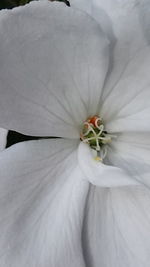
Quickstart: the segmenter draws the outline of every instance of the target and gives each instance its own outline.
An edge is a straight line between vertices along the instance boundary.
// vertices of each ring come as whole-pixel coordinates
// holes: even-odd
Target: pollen
[[[102,158],[101,158],[97,156],[94,158],[97,162],[98,161],[102,162]]]

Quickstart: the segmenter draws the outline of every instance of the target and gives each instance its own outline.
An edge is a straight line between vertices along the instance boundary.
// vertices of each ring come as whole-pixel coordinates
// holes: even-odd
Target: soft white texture
[[[149,0],[138,0],[139,9],[139,13],[141,21],[143,28],[143,32],[144,30],[145,37],[150,45],[150,21],[149,17],[150,11],[150,7]]]
[[[0,125],[8,129],[14,129],[25,134],[38,136],[57,136],[73,138],[79,138],[79,134],[82,123],[89,115],[96,113],[105,77],[108,67],[108,42],[100,28],[94,20],[83,13],[66,7],[65,4],[53,3],[45,2],[34,2],[24,8],[15,9],[12,11],[1,11],[0,22],[0,38],[1,42],[0,51],[0,61],[3,63],[0,71],[0,82],[2,85],[0,88],[0,111],[3,116],[0,116]]]
[[[83,241],[84,247],[84,253],[86,260],[86,267],[95,267],[99,266],[106,267],[149,267],[150,243],[150,196],[149,189],[137,186],[113,188],[108,189],[106,188],[91,187],[89,195],[84,223]]]
[[[85,176],[88,181],[94,185],[104,187],[110,187],[123,186],[140,184],[134,179],[133,178],[133,173],[130,175],[122,169],[126,169],[125,166],[120,166],[123,168],[121,169],[113,166],[109,166],[95,160],[94,159],[93,155],[89,146],[90,145],[85,144],[81,142],[78,149],[78,157],[79,165]]]
[[[128,172],[128,174],[135,178],[136,180],[145,185],[149,187],[150,185],[150,161],[149,163],[150,155],[150,136],[149,132],[139,133],[132,132],[126,133],[119,134],[116,141],[113,142],[109,148],[108,154],[107,156],[109,163],[115,166],[117,166],[124,169]]]
[[[7,135],[8,131],[6,129],[0,128],[0,151],[1,151],[6,147],[7,139]]]
[[[77,154],[76,149],[77,145],[77,141],[51,140],[42,140],[40,141],[34,141],[24,142],[13,146],[0,154],[1,187],[0,191],[1,195],[0,210],[0,264],[4,267],[51,267],[78,266],[85,267],[82,251],[81,236],[85,202],[88,190],[88,183],[86,182],[77,165]]]
[[[119,81],[123,71],[126,66],[133,56],[136,55],[139,50],[148,43],[145,37],[145,33],[143,29],[147,27],[143,27],[139,13],[140,9],[142,16],[143,14],[141,7],[141,0],[71,0],[71,5],[76,7],[85,11],[93,17],[100,25],[106,34],[110,41],[111,50],[110,57],[111,63],[109,67],[110,71],[110,74],[106,82],[103,92],[102,102],[115,84]],[[144,5],[148,0],[142,0]],[[147,3],[147,10],[150,5]],[[147,15],[147,21],[149,21],[149,17]]]
[[[101,29],[95,21],[81,12],[61,4],[46,1],[34,2],[27,6],[10,11],[0,11],[0,58],[3,63],[0,68],[0,125],[29,134],[48,136],[52,135],[72,138],[79,138],[80,127],[88,115],[93,115],[99,111],[103,115],[106,126],[112,133],[116,132],[117,136],[108,147],[108,154],[104,163],[110,166],[95,162],[90,153],[90,149],[85,144],[72,140],[44,140],[18,144],[4,151],[0,156],[0,182],[1,186],[0,223],[1,234],[0,239],[0,262],[3,267],[131,267],[149,267],[150,258],[149,189],[142,186],[150,186],[150,172],[149,153],[150,149],[149,132],[150,118],[148,113],[150,96],[149,83],[149,49],[143,28],[145,24],[141,20],[141,15],[135,1],[121,0],[81,1],[83,9],[92,7],[96,18],[110,41],[110,55],[108,63],[108,42]]]
[[[142,50],[138,51],[138,53],[129,61],[120,78],[120,79],[114,87],[112,87],[111,91],[107,96],[100,108],[102,116],[104,119],[105,117],[106,127],[109,132],[128,132],[132,131],[141,132],[150,132],[150,100],[150,77],[149,73],[150,59],[150,46],[145,46]],[[108,105],[109,107],[109,113],[108,110]]]

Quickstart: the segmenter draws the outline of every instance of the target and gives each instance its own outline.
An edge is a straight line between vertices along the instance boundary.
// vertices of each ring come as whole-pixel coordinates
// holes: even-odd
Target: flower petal
[[[133,133],[127,133],[119,134],[116,139],[117,140],[113,140],[108,149],[108,153],[107,156],[108,160],[111,165],[119,167],[123,169],[127,172],[137,180],[142,183],[148,186],[150,186],[150,160],[149,162],[150,156],[150,142],[149,133],[135,133],[131,132]]]
[[[1,151],[6,147],[7,139],[7,135],[8,131],[6,129],[0,128],[0,151]]]
[[[18,144],[4,151],[0,155],[0,182],[1,186],[0,193],[0,218],[0,260],[1,266],[6,267],[10,266],[13,267],[27,266],[32,267],[65,267],[75,266],[85,267],[82,253],[81,234],[83,217],[85,202],[88,190],[88,183],[82,179],[82,175],[77,166],[76,141],[60,140],[51,140],[31,141]]]
[[[145,37],[150,45],[150,16],[149,18],[150,10],[150,4],[149,0],[139,0],[139,12],[140,18],[143,26],[144,34],[145,32]]]
[[[84,224],[84,231],[83,235],[84,251],[85,257],[87,261],[87,266],[98,267],[96,266],[107,267],[127,267],[125,266],[132,267],[134,266],[139,267],[143,266],[145,267],[149,267],[150,257],[150,192],[142,187],[138,186],[127,187],[108,189],[92,188],[89,195]]]
[[[46,1],[34,1],[28,5],[9,11],[4,11],[0,13],[1,28],[0,33],[1,44],[0,53],[0,59],[2,63],[0,74],[0,125],[7,128],[30,135],[38,136],[53,136],[74,138],[79,137],[79,129],[83,121],[90,115],[95,113],[96,111],[108,66],[108,42],[98,24],[86,14],[68,7],[63,4]]]
[[[150,77],[149,73],[150,63],[150,47],[148,46],[143,49],[139,51],[137,55],[133,57],[131,61],[129,61],[119,81],[108,96],[101,108],[101,113],[106,123],[106,129],[111,132],[125,132],[132,131],[141,132],[150,131],[150,101],[149,103],[150,95],[150,91],[149,87],[150,83]]]
[[[78,159],[80,167],[85,177],[88,181],[94,185],[104,187],[111,187],[122,186],[139,184],[138,182],[128,175],[125,170],[115,167],[107,165],[104,164],[95,160],[93,155],[92,154],[90,147],[82,142],[81,142],[78,149]]]
[[[71,4],[83,10],[85,10],[98,21],[103,30],[107,35],[111,42],[111,64],[109,72],[109,76],[105,83],[105,87],[103,91],[102,102],[106,99],[107,96],[120,78],[121,75],[128,62],[137,52],[141,48],[146,45],[147,41],[146,42],[145,34],[139,13],[139,8],[142,15],[143,13],[141,7],[140,0],[93,0],[71,0]],[[150,7],[150,2],[146,5]],[[149,21],[149,12],[147,17]]]

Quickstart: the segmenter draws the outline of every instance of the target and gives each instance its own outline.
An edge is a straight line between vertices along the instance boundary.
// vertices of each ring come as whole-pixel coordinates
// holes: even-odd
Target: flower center
[[[84,122],[82,131],[80,135],[81,140],[85,143],[89,144],[90,147],[97,152],[97,156],[95,158],[96,160],[101,161],[106,157],[107,153],[107,145],[113,140],[111,139],[117,137],[115,136],[110,134],[105,130],[104,126],[103,121],[99,116],[95,115],[95,116],[89,118]]]

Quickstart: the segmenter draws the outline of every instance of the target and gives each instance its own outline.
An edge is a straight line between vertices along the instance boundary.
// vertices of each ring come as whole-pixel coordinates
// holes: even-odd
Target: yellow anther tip
[[[97,156],[94,158],[94,160],[102,162],[102,158],[101,158]]]

